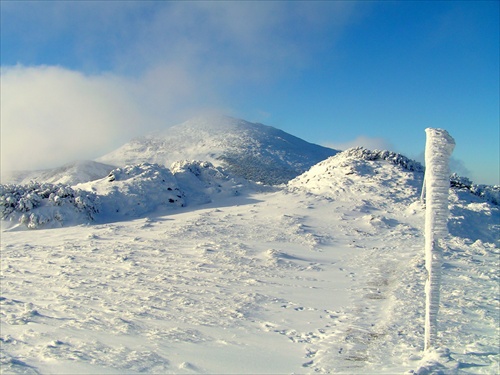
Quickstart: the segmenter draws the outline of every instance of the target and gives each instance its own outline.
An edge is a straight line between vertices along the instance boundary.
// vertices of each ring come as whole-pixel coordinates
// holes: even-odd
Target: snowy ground
[[[424,211],[418,199],[423,176],[400,170],[389,164],[365,161],[344,166],[353,172],[319,166],[292,182],[289,189],[222,198],[210,204],[157,213],[136,220],[33,231],[4,231],[1,235],[1,368],[3,373],[51,374],[214,373],[411,373],[499,373],[499,240],[499,208],[463,192],[451,195],[450,248],[445,255],[439,329],[440,352],[423,354],[424,282],[425,278],[423,242]],[[332,173],[338,190],[324,182],[328,172]]]

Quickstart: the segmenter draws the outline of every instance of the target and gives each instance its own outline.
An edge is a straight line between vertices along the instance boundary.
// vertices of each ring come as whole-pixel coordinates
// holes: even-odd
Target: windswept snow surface
[[[118,222],[36,231],[8,231],[2,233],[1,292],[1,365],[3,373],[47,374],[218,373],[413,373],[490,374],[499,372],[499,208],[465,191],[452,191],[450,197],[449,248],[445,251],[437,342],[441,350],[424,353],[424,210],[419,200],[424,175],[386,157],[375,157],[367,150],[354,149],[325,160],[289,183],[286,189],[264,192],[243,191],[240,195],[214,194],[209,204],[160,210],[145,217]],[[181,163],[173,173],[185,173],[191,166]]]
[[[287,182],[320,161],[337,153],[338,151],[310,143],[273,127],[224,116],[204,116],[196,117],[181,124],[173,126],[162,132],[135,139],[116,150],[99,158],[98,161],[119,166],[144,162],[153,163],[168,166],[179,160],[207,160],[216,166],[222,166],[231,173],[251,180],[269,184],[279,184]]]

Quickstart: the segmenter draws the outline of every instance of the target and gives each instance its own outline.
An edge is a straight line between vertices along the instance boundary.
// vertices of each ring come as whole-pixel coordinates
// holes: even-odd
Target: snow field
[[[197,368],[211,373],[240,371],[263,372],[301,369],[301,351],[293,348],[292,342],[306,340],[312,333],[289,328],[284,318],[276,321],[272,315],[264,319],[268,307],[289,312],[283,316],[305,315],[302,310],[317,309],[303,304],[300,297],[307,302],[317,272],[315,263],[297,259],[285,252],[276,253],[269,251],[268,232],[278,233],[271,242],[289,245],[290,239],[297,243],[293,247],[310,249],[310,240],[295,223],[289,228],[291,217],[281,217],[286,230],[272,230],[268,220],[255,229],[244,222],[253,219],[257,213],[243,214],[247,208],[242,206],[236,213],[225,214],[221,209],[203,210],[198,215],[180,214],[174,218],[141,220],[120,225],[74,228],[74,240],[56,239],[46,231],[38,231],[37,242],[44,245],[31,247],[25,259],[17,259],[16,265],[4,268],[5,275],[15,275],[17,269],[30,268],[30,278],[8,277],[3,290],[19,290],[26,281],[43,286],[43,291],[25,294],[23,300],[7,297],[2,301],[11,312],[8,327],[34,326],[33,333],[22,333],[19,339],[10,334],[7,346],[14,348],[29,335],[31,350],[24,354],[33,358],[42,372],[64,372],[66,361],[78,360],[100,367],[108,363],[118,367],[117,372],[127,371],[138,372],[144,367],[149,372],[176,372]],[[172,367],[172,345],[189,352]],[[299,287],[298,301],[285,298]],[[206,348],[208,358],[201,359],[198,353]],[[245,241],[257,242],[258,247],[249,248]],[[261,348],[264,332],[267,348]],[[255,335],[256,344],[251,344],[251,335]],[[133,353],[137,353],[137,359],[129,360]],[[303,286],[302,279],[312,279]],[[268,293],[270,285],[274,293]]]
[[[2,233],[1,293],[1,364],[3,373],[108,373],[112,374],[157,373],[424,373],[491,374],[499,371],[498,336],[499,308],[498,237],[499,208],[463,192],[451,193],[449,247],[444,256],[442,304],[438,320],[438,343],[443,349],[439,352],[424,353],[424,209],[418,201],[423,174],[404,170],[387,161],[331,158],[290,183],[288,189],[221,197],[204,206],[162,210],[134,220],[37,231],[10,231]]]

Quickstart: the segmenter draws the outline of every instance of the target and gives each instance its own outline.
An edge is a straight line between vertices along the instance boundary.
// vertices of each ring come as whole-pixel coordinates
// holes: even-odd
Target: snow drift
[[[368,205],[379,205],[385,209],[393,209],[389,206],[395,198],[402,199],[408,205],[412,204],[422,185],[424,168],[417,162],[411,160],[400,154],[388,151],[370,150],[361,147],[357,147],[346,150],[319,163],[309,170],[288,183],[288,188],[304,190],[324,197],[337,198],[346,194],[357,194],[358,197],[366,199]]]
[[[119,221],[143,216],[158,210],[172,211],[182,207],[206,204],[216,200],[254,192],[269,191],[274,189],[248,180],[207,161],[182,160],[174,162],[169,168],[158,164],[144,163],[116,168],[110,171],[105,166],[106,176],[89,182],[81,183],[72,186],[34,182],[26,185],[1,185],[0,206],[5,227],[24,226],[33,229],[37,228],[98,222]],[[385,150],[369,150],[357,146],[322,161],[288,183],[287,189],[301,189],[325,197],[334,198],[347,193],[353,193],[366,198],[367,205],[380,206],[384,209],[392,210],[389,203],[395,196],[404,197],[405,204],[411,205],[422,185],[424,169],[422,165],[400,154]],[[452,188],[461,194],[479,196],[481,201],[487,201],[498,204],[500,188],[474,184],[467,179],[452,175],[450,184]],[[44,189],[53,192],[71,191],[62,205],[51,201],[46,193],[39,195]],[[75,180],[70,168],[68,180]],[[78,202],[82,199],[88,202],[84,207]],[[58,180],[66,179],[58,174]],[[457,224],[451,223],[452,229]],[[25,201],[32,202],[26,205]]]
[[[185,206],[196,206],[209,203],[216,199],[236,196],[249,191],[262,191],[270,189],[235,176],[205,161],[179,161],[172,164],[171,169],[156,164],[144,163],[114,169],[104,178],[72,186],[33,182],[27,185],[0,185],[0,206],[2,217],[8,227],[36,229],[48,227],[127,220],[141,217],[160,210],[169,212]]]

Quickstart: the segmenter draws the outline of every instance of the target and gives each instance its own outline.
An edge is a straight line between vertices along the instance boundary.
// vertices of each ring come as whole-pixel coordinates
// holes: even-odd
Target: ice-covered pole
[[[425,159],[426,169],[424,183],[426,207],[425,220],[425,265],[428,272],[428,278],[426,284],[425,341],[425,350],[434,347],[437,333],[437,315],[439,311],[442,256],[444,245],[444,240],[448,233],[447,226],[448,215],[449,175],[449,160],[455,146],[455,141],[446,130],[440,129],[426,128],[427,138],[425,152]]]

